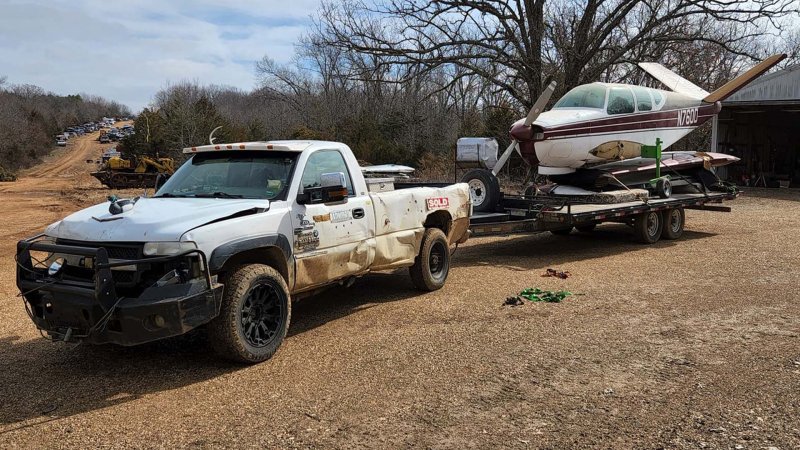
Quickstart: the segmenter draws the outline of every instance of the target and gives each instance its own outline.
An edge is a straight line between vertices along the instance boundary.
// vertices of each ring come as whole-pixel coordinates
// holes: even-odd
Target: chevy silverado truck
[[[190,157],[152,196],[119,200],[111,196],[108,202],[84,209],[48,226],[43,233],[17,243],[17,283],[30,318],[43,334],[52,340],[133,345],[182,334],[201,326],[207,326],[210,344],[224,357],[249,364],[266,360],[276,352],[289,328],[292,299],[314,294],[335,283],[348,284],[366,273],[408,267],[414,285],[425,292],[442,288],[449,273],[451,245],[466,241],[472,206],[467,184],[395,189],[391,180],[365,178],[352,151],[342,143],[314,141],[274,141],[201,146],[183,149]]]

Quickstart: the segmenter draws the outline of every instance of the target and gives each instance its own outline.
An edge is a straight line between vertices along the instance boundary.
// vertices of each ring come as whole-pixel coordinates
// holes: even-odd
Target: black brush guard
[[[113,343],[126,346],[134,345],[183,334],[211,320],[219,314],[222,296],[222,285],[213,286],[205,255],[197,249],[174,255],[110,262],[106,248],[55,244],[41,241],[40,235],[17,242],[17,285],[24,299],[29,316],[38,328],[55,340],[88,342],[94,344]],[[178,261],[195,253],[202,262],[203,276],[161,286],[155,284],[145,288],[138,297],[118,297],[111,269],[117,267]],[[91,258],[94,275],[91,281],[64,280],[63,271],[54,276],[48,275],[48,268],[34,267],[31,251]]]

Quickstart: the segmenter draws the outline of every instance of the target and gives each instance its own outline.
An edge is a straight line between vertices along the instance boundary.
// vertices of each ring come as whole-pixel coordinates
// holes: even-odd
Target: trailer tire
[[[663,213],[663,222],[664,222],[662,234],[662,238],[672,240],[680,238],[684,231],[685,219],[685,213],[682,207],[665,210]]]
[[[483,169],[473,169],[468,172],[461,178],[461,182],[468,183],[473,206],[473,211],[478,212],[493,212],[496,208],[500,198],[500,186],[497,177],[490,171]]]
[[[573,227],[569,227],[565,228],[561,228],[557,229],[549,230],[551,234],[559,236],[564,236],[569,235],[572,231]]]
[[[663,221],[661,213],[657,211],[650,211],[636,215],[634,222],[634,232],[636,237],[639,242],[647,244],[652,244],[658,241],[661,236],[663,228]]]
[[[291,315],[291,299],[289,289],[282,275],[275,269],[269,266],[257,264],[239,266],[226,279],[220,314],[208,325],[210,342],[215,351],[222,357],[236,362],[250,364],[264,361],[272,357],[280,346],[288,331]]]
[[[587,233],[591,232],[596,228],[597,224],[597,223],[593,222],[592,223],[581,225],[575,227],[579,232],[583,233]]]
[[[657,181],[656,186],[656,192],[659,197],[665,199],[670,197],[672,192],[672,188],[670,180],[666,178],[662,178]]]
[[[437,228],[427,228],[423,235],[419,253],[415,259],[414,265],[408,268],[412,281],[416,288],[426,291],[434,291],[443,287],[446,281],[449,271],[450,253],[447,239],[443,231]]]

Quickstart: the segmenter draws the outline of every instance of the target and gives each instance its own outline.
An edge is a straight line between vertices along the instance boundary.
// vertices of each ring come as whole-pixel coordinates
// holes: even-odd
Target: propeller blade
[[[504,152],[500,157],[494,166],[492,170],[492,174],[496,176],[500,171],[507,161],[510,156],[513,152],[517,145],[517,141],[513,139],[510,145]]]
[[[524,125],[529,126],[533,123],[546,106],[556,87],[556,82],[552,81],[545,89],[537,100],[532,107],[528,115],[525,120]]]

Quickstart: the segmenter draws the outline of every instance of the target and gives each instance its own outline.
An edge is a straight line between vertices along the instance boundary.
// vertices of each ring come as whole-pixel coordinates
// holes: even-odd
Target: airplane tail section
[[[776,54],[764,60],[741,75],[735,78],[702,99],[705,102],[712,103],[724,100],[736,92],[767,71],[788,56],[785,54]]]
[[[661,82],[672,91],[700,100],[710,96],[708,92],[699,87],[658,63],[651,63],[641,62],[637,64],[646,72]]]

